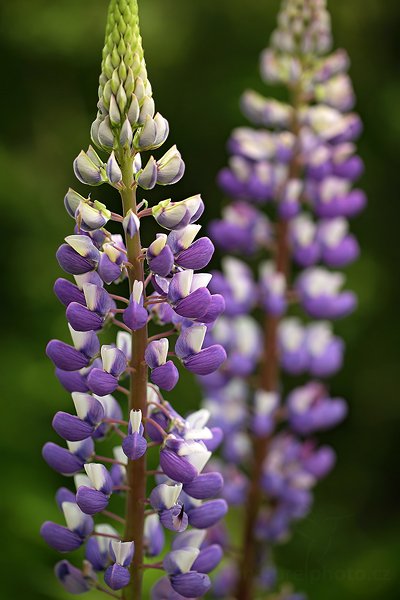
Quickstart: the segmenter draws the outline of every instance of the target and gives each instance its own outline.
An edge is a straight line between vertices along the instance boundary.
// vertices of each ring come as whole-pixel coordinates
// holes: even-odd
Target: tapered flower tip
[[[173,480],[183,483],[188,483],[194,479],[198,475],[198,471],[193,465],[189,463],[187,459],[179,455],[175,452],[167,448],[163,448],[160,453],[160,465],[165,474]]]
[[[85,593],[90,590],[90,585],[88,581],[85,577],[82,571],[73,566],[68,560],[62,560],[55,565],[55,574],[57,578],[68,593],[77,595]]]
[[[85,355],[71,346],[59,340],[51,340],[47,345],[46,350],[46,354],[52,361],[56,367],[66,371],[76,371],[88,366],[89,360]]]
[[[90,372],[87,379],[87,383],[91,391],[100,397],[105,396],[112,393],[117,389],[118,385],[118,379],[109,373],[98,368],[93,368]]]
[[[122,589],[128,585],[130,581],[130,573],[128,569],[117,564],[113,564],[115,565],[109,566],[105,572],[104,579],[106,583],[111,589],[116,591]]]
[[[185,531],[188,525],[188,517],[184,510],[184,507],[180,505],[176,505],[170,509],[161,511],[160,514],[160,520],[162,524],[165,528],[175,532],[181,532]]]
[[[65,448],[63,448],[53,443],[50,442],[45,444],[42,451],[42,455],[47,464],[56,471],[64,475],[73,475],[80,471],[83,467],[85,460],[74,454]]]
[[[76,550],[82,545],[83,541],[82,537],[75,532],[65,527],[52,522],[47,521],[42,526],[40,532],[42,537],[50,547],[60,552],[68,552]]]
[[[109,546],[109,550],[111,558],[114,562],[124,567],[128,567],[133,559],[135,548],[134,542],[124,542],[115,540],[111,540]]]
[[[225,349],[220,345],[214,345],[200,351],[200,352],[187,358],[183,361],[185,368],[198,375],[209,375],[218,369],[227,359],[227,355]]]
[[[85,298],[83,293],[78,286],[67,280],[62,278],[58,278],[55,283],[53,289],[55,294],[62,304],[68,306],[72,302],[77,302],[80,304],[85,305]]]
[[[172,575],[170,579],[173,589],[185,598],[201,597],[211,588],[211,582],[208,575],[192,571],[187,573]]]
[[[94,425],[85,421],[74,415],[60,411],[56,413],[53,419],[52,425],[55,431],[64,439],[72,442],[84,440],[93,434],[95,427]]]
[[[98,490],[85,486],[79,486],[76,496],[76,500],[79,507],[85,514],[89,515],[93,515],[102,511],[108,506],[109,500],[109,496]]]
[[[199,475],[189,483],[184,485],[184,491],[190,496],[197,499],[205,499],[214,497],[220,493],[223,487],[224,480],[221,474],[217,472],[206,472]]]
[[[170,360],[164,364],[152,370],[151,375],[151,381],[160,388],[167,391],[171,391],[175,387],[179,380],[179,372],[177,368],[173,362]]]
[[[188,511],[189,523],[192,526],[199,529],[206,529],[216,524],[220,519],[224,517],[228,510],[228,506],[225,500],[221,499],[217,499],[206,502],[200,506],[193,508]]]
[[[146,440],[143,436],[136,432],[135,432],[125,437],[122,443],[122,447],[125,454],[130,460],[137,460],[145,454],[147,450],[147,444]]]
[[[209,573],[215,569],[221,561],[223,557],[223,551],[220,545],[216,544],[213,544],[200,551],[200,553],[195,561],[192,566],[193,571],[196,571],[200,573]]]
[[[146,516],[144,528],[144,544],[146,556],[151,557],[159,556],[163,550],[165,542],[165,538],[164,531],[157,513]]]

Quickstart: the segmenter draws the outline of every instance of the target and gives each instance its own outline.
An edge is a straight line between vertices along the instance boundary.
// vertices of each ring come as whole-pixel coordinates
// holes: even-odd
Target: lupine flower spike
[[[220,429],[206,427],[210,414],[205,410],[186,416],[178,414],[164,395],[176,386],[182,367],[201,375],[212,375],[227,358],[222,345],[205,343],[206,330],[221,315],[225,305],[222,295],[210,293],[211,274],[201,272],[213,256],[214,246],[208,237],[196,237],[202,227],[197,223],[205,207],[199,194],[183,200],[166,199],[151,207],[140,195],[158,185],[169,186],[180,180],[186,168],[176,145],[159,157],[157,152],[169,135],[169,123],[156,109],[147,74],[139,28],[137,0],[111,0],[110,4],[100,80],[97,118],[91,128],[92,145],[74,160],[74,171],[79,183],[91,186],[109,185],[121,194],[122,214],[114,213],[86,192],[69,189],[64,200],[68,215],[74,219],[74,229],[57,251],[58,262],[67,276],[57,280],[53,291],[65,308],[69,334],[65,340],[51,340],[46,351],[54,365],[56,377],[71,396],[70,410],[56,412],[52,427],[62,441],[46,443],[42,455],[52,469],[70,478],[72,486],[58,490],[56,499],[63,517],[59,523],[46,522],[41,529],[42,538],[54,549],[64,554],[85,546],[82,567],[61,559],[54,571],[63,588],[75,595],[96,588],[114,597],[135,600],[143,598],[142,581],[147,568],[157,568],[165,573],[153,589],[152,598],[175,598],[200,597],[211,587],[208,573],[218,565],[222,556],[221,546],[207,539],[207,529],[217,523],[227,512],[227,501],[218,497],[223,485],[222,476],[207,465],[222,436]],[[147,237],[146,219],[153,219],[163,230],[143,245],[140,236]],[[174,532],[173,545],[166,554],[164,529]],[[99,450],[103,440],[110,438],[115,445],[112,453]],[[106,228],[111,220],[121,227],[121,233],[112,233]],[[111,344],[109,331],[114,325],[118,333]],[[115,284],[121,284],[122,292],[116,295]],[[107,327],[107,343],[102,337]]]
[[[345,288],[345,275],[338,271],[358,258],[359,248],[348,221],[362,210],[366,202],[363,191],[351,188],[364,169],[353,142],[362,130],[359,117],[352,111],[354,95],[348,74],[349,58],[343,50],[331,52],[331,28],[325,0],[284,0],[270,47],[261,54],[261,76],[268,85],[279,84],[288,90],[288,102],[274,100],[252,91],[244,92],[241,102],[243,113],[257,128],[239,127],[229,139],[230,165],[219,173],[220,187],[233,200],[224,208],[222,218],[211,223],[210,232],[214,243],[225,253],[239,255],[222,258],[222,272],[213,274],[209,292],[224,296],[227,311],[205,335],[205,349],[221,342],[227,350],[228,359],[217,372],[201,377],[205,392],[204,406],[212,413],[211,426],[221,428],[225,434],[222,454],[226,484],[222,493],[231,506],[244,506],[245,527],[239,563],[227,563],[217,575],[214,588],[215,597],[256,598],[301,598],[276,589],[276,577],[271,554],[273,545],[287,540],[293,522],[305,516],[311,508],[313,487],[333,466],[336,458],[331,447],[318,445],[314,434],[339,424],[347,414],[346,401],[332,395],[325,380],[341,369],[345,342],[334,334],[332,322],[348,315],[356,308],[356,296]],[[190,348],[195,346],[191,335],[184,333],[189,339],[177,347],[177,352],[190,369]],[[263,328],[251,315],[254,308],[265,313]],[[285,374],[304,377],[294,389]],[[242,260],[245,254],[252,263],[252,269]],[[258,379],[251,374],[258,369]]]

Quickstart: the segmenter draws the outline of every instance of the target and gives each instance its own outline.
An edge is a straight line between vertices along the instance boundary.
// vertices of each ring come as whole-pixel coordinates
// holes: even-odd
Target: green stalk
[[[143,570],[143,558],[144,554],[143,541],[147,476],[146,471],[146,455],[137,460],[128,462],[127,473],[129,490],[127,494],[125,540],[135,542],[135,554],[130,568],[131,574],[130,584],[123,591],[123,599],[128,600],[140,600],[142,596]],[[147,393],[148,371],[144,356],[148,339],[147,326],[137,331],[132,331],[132,357],[130,363],[132,368],[130,380],[129,410],[141,410],[144,418],[147,414]],[[121,151],[119,156],[123,179],[124,188],[121,193],[124,215],[130,210],[137,213],[136,198],[136,184],[133,178],[133,158],[129,152]],[[130,291],[131,291],[135,280],[144,282],[144,272],[143,261],[139,259],[142,251],[140,231],[132,239],[126,234],[127,259],[131,266],[128,271]]]
[[[257,573],[258,547],[256,536],[257,521],[263,500],[263,493],[261,487],[261,481],[264,463],[268,453],[271,440],[271,436],[253,437],[253,461],[250,474],[250,486],[245,509],[245,523],[243,537],[240,570],[236,596],[237,600],[254,600],[255,578]],[[261,389],[270,392],[277,392],[279,388],[279,380],[280,374],[278,348],[278,329],[281,318],[267,314],[264,327],[264,353],[262,359],[259,383]],[[288,233],[288,222],[280,219],[277,224],[277,235],[275,261],[277,271],[284,274],[286,279],[289,275],[291,262]],[[294,113],[291,131],[298,138],[300,129],[299,114],[302,92],[300,85],[291,91]],[[295,153],[289,168],[288,180],[298,178],[302,172],[297,149]]]

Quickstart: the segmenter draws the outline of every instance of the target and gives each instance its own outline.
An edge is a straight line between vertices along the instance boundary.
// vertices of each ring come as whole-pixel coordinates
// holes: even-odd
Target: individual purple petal
[[[60,411],[56,413],[53,419],[52,425],[55,431],[64,439],[70,441],[81,441],[91,436],[94,430],[94,425],[82,420],[79,417]]]
[[[49,442],[44,445],[42,452],[42,455],[47,464],[56,471],[64,475],[73,475],[82,470],[85,461],[65,448],[63,448],[53,443]]]
[[[58,278],[55,283],[53,288],[54,292],[60,301],[67,307],[71,302],[77,302],[85,306],[85,298],[83,293],[78,286],[67,280],[62,278]]]
[[[199,474],[199,475],[189,483],[184,485],[183,490],[190,496],[197,499],[205,499],[214,497],[220,493],[223,487],[224,481],[222,475],[217,472],[207,472]]]
[[[212,500],[204,503],[200,506],[188,510],[189,524],[194,527],[200,529],[205,529],[214,525],[227,513],[228,507],[226,501],[222,499],[215,500]]]
[[[207,236],[194,241],[189,248],[180,252],[175,258],[175,263],[181,267],[187,269],[200,270],[206,267],[209,263],[214,253],[215,248],[211,241]]]
[[[100,257],[97,269],[99,274],[101,278],[106,284],[110,284],[115,281],[121,277],[121,266],[110,260],[109,256],[104,252],[100,253]]]
[[[90,590],[90,586],[82,571],[78,569],[66,560],[62,560],[55,565],[55,574],[57,578],[68,593],[77,595],[85,593]]]
[[[201,319],[207,312],[211,302],[211,295],[209,291],[206,287],[200,287],[181,300],[174,304],[174,311],[179,315],[186,318],[195,319]]]
[[[225,301],[222,295],[218,294],[211,294],[211,302],[206,313],[201,317],[201,321],[208,325],[214,323],[219,316],[224,312],[225,308]]]
[[[336,456],[333,450],[328,446],[323,446],[310,454],[303,462],[305,469],[314,476],[319,479],[321,479],[327,475],[332,469],[336,461]]]
[[[125,454],[130,460],[136,460],[142,457],[146,453],[147,447],[147,443],[144,437],[138,433],[135,432],[125,437],[122,443],[122,447]]]
[[[67,371],[76,371],[85,367],[89,364],[89,360],[85,355],[66,343],[58,340],[52,340],[47,344],[46,351],[47,355],[58,368]]]
[[[226,361],[227,357],[226,353],[223,347],[219,345],[214,345],[200,351],[196,354],[190,356],[183,361],[185,367],[190,371],[198,375],[207,375],[215,371]]]
[[[52,522],[47,521],[42,526],[40,532],[41,535],[48,545],[60,552],[70,552],[79,548],[83,543],[81,536],[65,527]]]
[[[179,379],[179,372],[177,368],[173,362],[170,360],[164,364],[152,370],[151,375],[151,381],[156,385],[162,389],[167,391],[171,391],[176,385]]]
[[[105,582],[111,589],[116,591],[121,589],[125,587],[129,584],[130,580],[130,573],[128,569],[117,564],[108,567],[105,573],[104,578]]]
[[[160,453],[160,465],[165,474],[173,480],[184,483],[188,483],[194,479],[198,474],[197,469],[184,458],[180,456],[175,452],[167,448],[163,448]]]
[[[67,307],[66,314],[68,321],[75,330],[81,332],[98,331],[102,328],[104,321],[103,317],[85,307],[75,302],[71,302]]]
[[[62,385],[67,391],[72,392],[76,391],[84,393],[88,391],[89,389],[86,382],[86,377],[79,371],[67,371],[60,369],[56,368],[55,373],[56,376],[59,380]]]
[[[117,389],[118,385],[118,379],[109,373],[106,372],[98,368],[94,368],[96,369],[92,369],[87,379],[88,386],[92,392],[99,396],[105,396],[112,393]]]
[[[105,570],[109,563],[108,548],[108,543],[103,545],[106,545],[105,552],[103,552],[100,546],[100,537],[92,537],[86,542],[85,553],[85,558],[90,562],[92,566],[95,571],[101,571]]]
[[[192,566],[192,570],[200,573],[204,573],[208,574],[216,568],[221,561],[223,557],[223,551],[220,545],[216,544],[213,544],[200,551],[199,555],[195,561]]]
[[[109,497],[102,492],[92,488],[85,486],[79,486],[76,496],[76,501],[78,505],[82,512],[88,515],[93,515],[102,511],[108,506],[109,501]]]
[[[61,268],[66,272],[73,275],[79,275],[95,270],[96,262],[79,254],[69,244],[62,244],[56,254],[57,259]]]
[[[128,327],[134,331],[141,329],[147,324],[148,316],[147,310],[137,302],[131,301],[129,305],[125,310],[123,314],[123,321]]]
[[[64,502],[75,503],[76,501],[76,495],[68,489],[64,487],[62,487],[57,490],[56,496],[55,496],[58,507],[62,510],[62,505]]]
[[[174,590],[180,594],[185,598],[201,597],[211,588],[211,582],[209,578],[206,574],[198,573],[193,571],[186,573],[174,575],[170,577],[171,584]]]

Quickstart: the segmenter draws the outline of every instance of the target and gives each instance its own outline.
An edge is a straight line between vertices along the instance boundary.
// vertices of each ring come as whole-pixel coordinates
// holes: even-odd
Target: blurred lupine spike
[[[137,197],[142,190],[177,183],[186,169],[176,145],[162,155],[142,160],[141,151],[159,149],[169,134],[168,122],[156,110],[143,56],[136,0],[111,0],[100,81],[98,115],[90,130],[94,142],[100,149],[101,157],[91,146],[73,161],[77,180],[88,185],[107,184],[119,192],[122,202],[121,214],[110,212],[104,204],[69,189],[64,199],[66,211],[75,221],[74,231],[56,253],[60,266],[74,280],[59,278],[53,291],[64,306],[72,345],[60,340],[50,340],[45,351],[54,364],[56,377],[71,396],[76,413],[57,411],[52,423],[55,431],[66,444],[45,443],[42,453],[47,464],[59,473],[73,478],[76,490],[61,488],[55,497],[67,524],[47,522],[41,528],[42,537],[53,549],[66,553],[86,545],[82,571],[65,560],[57,564],[56,576],[67,591],[76,595],[94,588],[124,600],[142,600],[146,556],[159,558],[164,549],[166,528],[176,533],[174,544],[190,524],[205,531],[225,515],[226,501],[217,497],[224,484],[219,472],[207,472],[207,463],[222,439],[221,429],[207,427],[208,411],[200,411],[184,418],[162,395],[174,388],[180,377],[176,359],[191,372],[213,374],[227,357],[220,344],[206,345],[206,329],[224,311],[224,298],[207,290],[213,275],[200,272],[211,259],[215,247],[206,236],[194,241],[201,225],[193,225],[203,213],[204,203],[198,194],[179,202],[167,200],[149,208],[147,199]],[[175,598],[203,595],[210,587],[209,571],[216,567],[222,554],[221,545],[214,543],[207,548],[194,547],[188,552],[194,557],[187,569],[172,571],[154,589],[152,596],[165,592]],[[145,249],[141,242],[141,230],[147,231],[146,217],[172,233],[158,232]],[[119,444],[108,453],[99,450],[98,444],[115,434]],[[105,228],[110,220],[121,227],[121,233],[112,233]],[[119,496],[127,497],[117,513],[112,512]],[[126,288],[118,295],[106,287],[120,284]],[[148,451],[159,468],[147,469]],[[118,327],[115,343],[109,339],[112,324]],[[96,523],[101,516],[114,524]],[[195,543],[186,537],[182,547]],[[149,337],[148,328],[157,331]],[[103,576],[106,587],[98,580]]]
[[[359,247],[348,221],[364,208],[366,201],[363,191],[351,188],[364,169],[354,143],[362,128],[359,117],[353,113],[354,93],[348,73],[349,59],[344,50],[327,54],[332,44],[330,19],[325,0],[284,0],[270,46],[261,54],[261,75],[266,84],[283,84],[287,92],[286,103],[247,89],[241,100],[242,113],[259,128],[242,127],[234,130],[229,142],[229,166],[221,171],[218,180],[223,191],[234,201],[223,209],[222,219],[210,223],[212,241],[224,252],[238,254],[241,258],[223,257],[222,272],[214,272],[209,292],[224,296],[226,312],[201,339],[197,328],[180,333],[175,352],[189,369],[191,348],[210,350],[216,341],[224,346],[228,356],[221,369],[208,375],[199,371],[205,392],[204,406],[211,412],[210,429],[219,428],[225,432],[220,469],[226,475],[223,496],[233,506],[245,505],[243,542],[238,564],[228,564],[216,579],[215,596],[251,600],[257,596],[278,599],[304,597],[276,589],[271,547],[288,539],[293,522],[307,515],[312,505],[314,485],[334,467],[335,455],[329,447],[317,447],[316,433],[339,424],[347,414],[346,402],[332,394],[326,385],[315,379],[294,387],[280,373],[326,380],[342,367],[345,341],[334,335],[332,322],[350,314],[357,306],[356,294],[344,288],[345,278],[338,270],[359,258]],[[200,527],[205,506],[184,505],[191,524]],[[264,336],[252,312],[264,311]],[[196,478],[183,484],[196,497]],[[254,261],[250,268],[242,259]]]

